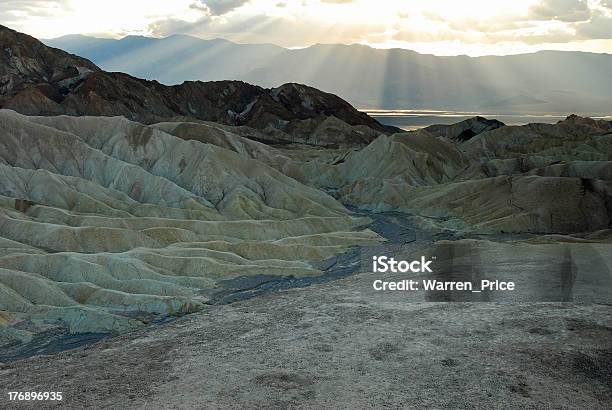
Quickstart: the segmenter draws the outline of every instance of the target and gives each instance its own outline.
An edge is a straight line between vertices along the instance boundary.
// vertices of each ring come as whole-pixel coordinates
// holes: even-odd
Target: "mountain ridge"
[[[297,82],[340,95],[355,106],[390,109],[401,108],[425,109],[433,107],[441,109],[482,111],[493,105],[499,112],[550,113],[567,113],[572,112],[593,115],[612,111],[611,87],[604,74],[612,69],[612,55],[603,53],[545,50],[532,53],[501,56],[437,56],[404,49],[378,49],[363,45],[316,44],[305,48],[293,49],[275,48],[267,51],[261,44],[243,44],[231,43],[212,51],[209,41],[190,36],[184,36],[193,46],[175,47],[178,51],[166,47],[170,37],[158,39],[146,37],[149,46],[136,50],[124,50],[120,40],[101,40],[103,49],[112,49],[116,54],[113,59],[92,58],[104,68],[122,71],[168,84],[180,83],[184,79],[216,80],[229,78],[241,80],[267,87],[275,87],[286,82]],[[79,47],[67,44],[60,39],[46,40],[48,44],[91,57],[96,57],[88,46]],[[164,62],[182,60],[180,67]]]
[[[311,48],[319,46],[333,46],[362,47],[374,50],[410,52],[424,56],[430,56],[440,58],[453,58],[458,57],[472,59],[483,59],[493,57],[523,56],[528,55],[552,53],[570,53],[592,55],[601,55],[612,56],[612,53],[575,50],[560,50],[546,49],[530,52],[498,55],[494,54],[471,56],[466,54],[448,55],[440,55],[428,53],[423,53],[412,49],[399,47],[383,48],[374,47],[366,44],[354,43],[314,43],[308,46],[291,48],[285,47],[272,43],[241,43],[220,37],[208,38],[203,38],[187,34],[177,33],[162,37],[157,37],[135,34],[118,38],[106,37],[99,37],[92,35],[73,33],[56,37],[48,38],[40,38],[39,40],[45,44],[52,43],[72,38],[80,38],[94,40],[99,40],[120,41],[131,37],[135,37],[156,40],[161,40],[175,37],[182,38],[187,38],[206,42],[218,40],[238,45],[268,45],[285,50],[299,50]]]
[[[180,85],[166,86],[154,80],[145,80],[120,72],[106,72],[90,61],[58,49],[48,47],[34,38],[0,26],[0,101],[0,108],[7,108],[29,115],[83,115],[122,116],[145,124],[181,118],[211,121],[229,125],[254,127],[281,140],[319,144],[368,143],[381,133],[394,132],[358,110],[337,96],[295,83],[289,83],[273,89],[266,89],[240,81],[225,80],[212,82],[186,81]],[[344,141],[328,141],[316,139],[321,135],[320,128],[326,126],[330,117],[338,118],[338,122],[329,126],[344,128],[350,137]]]

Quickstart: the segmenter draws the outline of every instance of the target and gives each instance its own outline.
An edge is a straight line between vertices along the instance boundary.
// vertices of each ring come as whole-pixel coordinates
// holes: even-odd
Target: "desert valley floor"
[[[515,408],[573,408],[606,409],[610,401],[610,306],[566,303],[462,303],[407,302],[405,294],[375,293],[371,290],[372,275],[363,274],[320,285],[276,293],[209,309],[159,326],[151,327],[82,348],[49,356],[35,357],[2,366],[0,373],[1,384],[9,389],[49,389],[65,392],[64,408],[112,408],[118,403],[133,408],[181,408]],[[25,405],[20,408],[45,408],[39,404]]]

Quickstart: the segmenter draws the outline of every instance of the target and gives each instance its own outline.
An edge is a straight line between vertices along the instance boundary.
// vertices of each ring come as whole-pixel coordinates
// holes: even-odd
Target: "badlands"
[[[210,126],[198,125],[202,139],[208,135],[210,143],[183,139],[161,130],[168,125],[146,126],[118,117],[29,117],[7,110],[1,110],[2,138],[0,171],[2,175],[2,253],[0,263],[3,319],[14,326],[3,326],[3,337],[19,341],[30,340],[33,333],[48,331],[56,321],[73,333],[92,332],[120,332],[136,328],[157,315],[173,315],[199,311],[210,300],[201,290],[214,289],[220,281],[246,276],[314,276],[322,273],[306,261],[322,261],[347,250],[350,246],[374,244],[383,239],[369,229],[356,229],[368,220],[353,216],[338,201],[321,191],[302,184],[269,165],[288,167],[288,159],[274,150]]]
[[[406,132],[382,125],[337,97],[296,83],[269,90],[239,82],[189,83],[171,87],[117,73],[106,73],[87,60],[47,47],[30,37],[0,26],[0,384],[12,390],[56,389],[65,392],[65,405],[72,408],[116,406],[178,408],[204,407],[269,408],[450,407],[454,408],[551,407],[609,408],[612,340],[612,122],[572,116],[558,123],[512,126],[478,117],[459,124]],[[415,274],[411,280],[514,281],[516,290],[473,293],[459,291],[379,292],[371,284],[381,276],[370,271],[373,254],[409,260],[434,260],[432,273]],[[405,280],[405,273],[384,280]]]

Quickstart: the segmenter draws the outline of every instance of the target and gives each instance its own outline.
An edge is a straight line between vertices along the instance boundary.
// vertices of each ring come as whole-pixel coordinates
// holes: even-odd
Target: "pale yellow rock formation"
[[[538,124],[522,127],[503,127],[479,135],[460,145],[422,131],[380,137],[364,149],[306,160],[303,165],[306,174],[315,185],[333,191],[342,202],[373,211],[403,210],[433,220],[428,224],[421,217],[420,222],[434,230],[446,229],[479,233],[527,232],[538,233],[577,233],[609,228],[612,215],[612,176],[609,158],[612,154],[612,137],[600,123],[574,124],[568,119],[569,124],[550,125]]]
[[[206,124],[161,124],[146,126],[118,117],[27,117],[8,110],[0,110],[0,307],[2,314],[0,338],[28,341],[37,332],[59,327],[74,332],[120,332],[138,327],[156,317],[187,313],[203,309],[209,300],[201,291],[215,289],[220,281],[249,276],[313,276],[323,274],[310,263],[332,257],[355,245],[377,243],[382,239],[372,231],[354,230],[368,221],[353,217],[337,200],[282,173],[291,174],[292,162],[277,150]]]

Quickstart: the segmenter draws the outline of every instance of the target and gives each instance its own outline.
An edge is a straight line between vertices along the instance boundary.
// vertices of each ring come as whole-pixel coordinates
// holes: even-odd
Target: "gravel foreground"
[[[371,274],[362,274],[325,284],[275,293],[229,305],[213,306],[207,311],[63,353],[20,360],[0,366],[1,408],[281,408],[551,408],[606,409],[612,407],[612,310],[610,305],[558,303],[454,303],[408,302],[406,292],[373,292]],[[8,402],[8,391],[62,391],[63,402]]]

